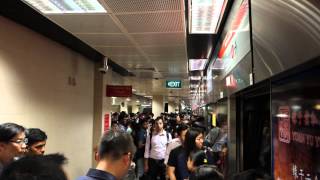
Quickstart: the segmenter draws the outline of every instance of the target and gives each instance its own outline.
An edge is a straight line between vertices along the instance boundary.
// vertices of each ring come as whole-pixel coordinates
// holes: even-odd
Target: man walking
[[[134,153],[135,155],[136,148],[132,139],[131,135],[125,132],[121,131],[116,131],[110,130],[105,133],[102,138],[99,145],[99,158],[97,166],[95,169],[89,169],[88,173],[84,176],[78,178],[77,180],[120,180],[124,178],[127,173],[130,166]]]

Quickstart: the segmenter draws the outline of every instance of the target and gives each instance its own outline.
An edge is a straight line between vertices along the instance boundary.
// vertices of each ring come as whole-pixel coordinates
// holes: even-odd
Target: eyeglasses
[[[28,143],[28,139],[26,138],[23,139],[13,140],[8,141],[14,143],[21,145],[26,144]]]

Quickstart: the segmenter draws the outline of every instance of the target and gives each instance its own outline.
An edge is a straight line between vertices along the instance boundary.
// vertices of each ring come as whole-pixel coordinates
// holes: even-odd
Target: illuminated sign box
[[[166,80],[166,88],[181,88],[182,86],[181,80]]]

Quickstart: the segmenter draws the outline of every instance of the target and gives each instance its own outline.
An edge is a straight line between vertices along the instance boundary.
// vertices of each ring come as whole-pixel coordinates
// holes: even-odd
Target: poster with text
[[[318,67],[290,77],[273,83],[272,86],[272,99],[273,145],[273,157],[274,179],[277,180],[316,180],[320,178],[320,92],[320,84],[319,82],[320,72]]]

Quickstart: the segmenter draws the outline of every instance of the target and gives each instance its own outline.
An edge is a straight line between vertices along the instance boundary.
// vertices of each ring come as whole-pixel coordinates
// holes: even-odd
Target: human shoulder
[[[184,151],[184,149],[182,145],[179,146],[175,148],[171,151],[172,153],[177,155]]]
[[[87,176],[82,176],[80,177],[79,177],[75,180],[95,180],[97,179]]]

